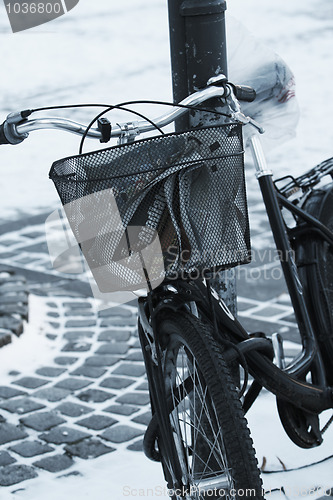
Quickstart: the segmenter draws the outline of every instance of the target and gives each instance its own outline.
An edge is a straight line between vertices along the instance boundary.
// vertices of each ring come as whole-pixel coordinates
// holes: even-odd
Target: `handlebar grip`
[[[234,85],[234,92],[237,99],[241,101],[252,102],[255,100],[256,96],[256,91],[252,88],[248,86]]]
[[[10,144],[10,143],[7,138],[5,134],[4,129],[5,122],[0,125],[0,145],[5,144]]]

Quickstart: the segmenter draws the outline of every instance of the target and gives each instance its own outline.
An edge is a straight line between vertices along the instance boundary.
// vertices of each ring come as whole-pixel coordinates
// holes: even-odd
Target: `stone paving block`
[[[73,308],[73,309],[77,308],[82,309],[88,309],[92,308],[92,304],[87,301],[80,301],[76,302],[74,301],[72,302],[68,301],[63,303],[63,306],[69,308]]]
[[[77,340],[79,341],[68,342],[61,350],[63,352],[85,352],[89,351],[91,347],[91,343],[88,343],[81,340]]]
[[[36,410],[45,408],[45,405],[42,404],[35,401],[32,398],[24,397],[16,399],[12,399],[1,404],[0,403],[0,407],[12,413],[25,414]]]
[[[48,323],[52,328],[57,329],[61,326],[60,325],[58,322],[49,321]]]
[[[8,423],[1,423],[0,426],[0,444],[2,444],[6,443],[20,439],[22,439],[28,436],[25,432],[18,427]]]
[[[45,238],[45,234],[43,232],[37,231],[33,231],[31,232],[25,233],[21,233],[21,236],[29,238],[34,239],[41,237]]]
[[[95,389],[90,389],[76,396],[77,397],[81,400],[87,402],[94,402],[96,403],[103,402],[115,396],[113,393],[107,392],[101,390]]]
[[[4,283],[0,284],[0,295],[6,294],[9,293],[14,293],[27,292],[28,290],[27,285],[22,283],[20,284],[13,282],[7,282],[9,283]]]
[[[0,259],[12,259],[16,257],[18,255],[14,252],[2,252],[0,255]]]
[[[6,315],[15,315],[19,314],[22,318],[27,319],[28,317],[28,309],[27,305],[23,305],[18,303],[12,304],[14,303],[3,305],[2,304],[0,300],[0,314],[1,316]]]
[[[128,450],[133,451],[142,452],[143,450],[143,440],[141,439],[139,439],[127,447]]]
[[[47,315],[48,316],[54,318],[59,318],[60,316],[61,315],[57,312],[56,312],[50,311],[52,312],[48,312]]]
[[[21,303],[25,305],[28,303],[28,295],[23,293],[19,293],[21,294],[17,294],[14,296],[10,296],[12,295],[5,296],[5,295],[1,297],[1,304],[14,304]]]
[[[296,340],[296,342],[299,342],[299,335],[292,335],[292,330],[287,327],[276,322],[268,322],[263,320],[240,316],[240,320],[243,326],[249,333],[258,332],[263,332],[268,335],[281,331],[281,329],[288,328],[289,332],[288,337],[289,340]]]
[[[118,306],[98,311],[98,317],[102,318],[117,317],[122,317],[126,318],[134,316],[133,315],[132,311],[124,307],[116,307]]]
[[[256,311],[255,314],[256,316],[260,316],[269,318],[273,316],[280,315],[284,312],[287,314],[288,312],[283,310],[282,308],[275,307],[274,305],[270,305],[266,307],[265,307],[262,309]]]
[[[43,367],[37,370],[36,369],[36,373],[42,376],[51,377],[57,377],[59,376],[67,370],[65,368],[51,367]]]
[[[256,305],[255,304],[249,303],[238,298],[237,305],[237,310],[242,312],[252,308]]]
[[[0,240],[0,245],[8,247],[18,243],[18,240],[3,239],[5,240]]]
[[[112,425],[113,425],[118,422],[116,419],[107,416],[95,414],[90,416],[79,421],[76,421],[76,424],[85,427],[89,429],[97,430],[101,430]]]
[[[139,408],[131,405],[123,404],[118,404],[116,405],[112,405],[107,408],[106,407],[103,411],[121,415],[128,416],[129,416],[138,411],[139,411]]]
[[[55,409],[65,415],[72,417],[78,417],[91,412],[94,411],[93,408],[86,406],[70,402],[64,402],[57,406]]]
[[[33,377],[23,377],[20,379],[12,382],[13,384],[22,386],[23,387],[31,389],[35,389],[47,384],[50,381],[44,379]]]
[[[26,279],[24,276],[20,275],[12,274],[13,275],[9,275],[0,277],[0,285],[11,282],[16,283],[26,283]],[[1,271],[0,270],[1,274],[3,273],[2,269]],[[1,242],[0,244],[1,246]]]
[[[25,256],[27,257],[16,258],[15,262],[20,264],[21,265],[31,264],[32,263],[38,261],[40,257],[34,256],[36,257],[29,257]]]
[[[54,448],[44,443],[37,441],[26,441],[9,447],[10,450],[24,457],[28,458],[46,453],[54,451]]]
[[[24,248],[25,251],[29,253],[48,253],[48,247],[46,242],[44,238],[44,241],[36,243],[32,245],[26,246]]]
[[[146,426],[150,423],[152,417],[150,411],[149,411],[132,418],[132,421]]]
[[[107,366],[111,366],[115,364],[121,359],[119,356],[107,355],[94,355],[96,356],[92,356],[88,357],[85,361],[85,364],[89,366],[96,366],[100,367]]]
[[[54,359],[54,362],[62,366],[66,366],[74,364],[78,359],[77,357],[67,356],[59,356]]]
[[[121,375],[125,375],[138,377],[144,375],[145,373],[145,368],[144,364],[134,363],[122,363],[121,365],[116,368],[113,372],[113,374]]]
[[[1,467],[9,465],[16,462],[17,460],[10,455],[7,451],[0,451],[0,465]]]
[[[17,396],[21,396],[26,394],[26,392],[10,387],[4,386],[0,386],[0,397],[5,399],[9,399]]]
[[[143,434],[143,431],[139,429],[125,425],[116,425],[108,429],[99,436],[109,441],[116,443],[120,443],[128,441]]]
[[[68,328],[83,328],[96,326],[96,320],[94,319],[87,319],[85,320],[69,320],[65,323],[65,327]]]
[[[53,340],[57,339],[58,335],[54,334],[47,333],[46,335],[45,333],[46,338],[47,338],[51,340]]]
[[[125,318],[115,317],[117,318],[111,317],[113,318],[107,318],[103,319],[101,323],[101,327],[107,327],[114,326],[112,327],[132,326],[136,326],[137,324],[137,317],[131,317]]]
[[[21,482],[29,479],[36,478],[38,475],[34,468],[26,465],[9,465],[0,469],[0,486],[10,486]]]
[[[33,394],[35,398],[36,397],[40,399],[44,399],[50,402],[56,402],[61,401],[61,400],[66,398],[70,393],[70,391],[61,388],[55,387],[48,387],[50,388],[41,389],[37,391]]]
[[[100,441],[96,439],[87,439],[79,443],[72,445],[65,445],[65,451],[71,455],[77,456],[83,459],[95,458],[104,454],[109,453],[115,451],[115,448],[110,447],[105,445]]]
[[[82,376],[93,378],[98,378],[102,376],[102,375],[106,373],[106,369],[99,367],[95,366],[83,365],[75,370],[75,371],[71,372],[71,375]]]
[[[126,330],[108,330],[101,332],[98,338],[99,341],[106,341],[110,342],[115,341],[115,342],[120,341],[127,342],[130,338],[131,334],[130,331]]]
[[[48,302],[45,304],[49,307],[54,308],[58,308],[58,305],[56,303],[52,302]]]
[[[44,469],[50,472],[56,473],[61,471],[67,469],[73,465],[73,461],[68,455],[64,454],[62,455],[55,455],[47,457],[33,463],[34,466]]]
[[[140,340],[138,339],[137,339],[133,342],[132,347],[133,348],[141,348]]]
[[[78,317],[76,316],[83,317],[89,317],[94,316],[94,313],[90,310],[86,309],[82,309],[76,308],[78,309],[71,309],[66,311],[65,313],[65,317]]]
[[[128,351],[129,347],[127,343],[123,342],[109,342],[109,343],[101,345],[95,352],[95,354],[126,354]]]
[[[80,441],[88,437],[91,437],[91,435],[81,431],[76,430],[66,426],[62,426],[60,427],[56,427],[46,433],[40,434],[39,438],[47,442],[56,444],[69,443],[75,443]]]
[[[65,422],[65,420],[53,412],[39,412],[20,419],[20,422],[26,426],[34,429],[38,431],[45,431],[50,429]]]
[[[95,332],[90,331],[86,330],[88,331],[82,330],[84,331],[71,331],[67,332],[62,336],[67,340],[74,341],[79,340],[85,338],[89,338],[93,337],[94,333]]]
[[[77,378],[67,378],[55,384],[55,387],[67,390],[73,392],[84,388],[91,384],[92,382]]]
[[[9,344],[12,340],[12,332],[8,330],[1,330],[0,333],[0,347],[2,347]]]
[[[237,288],[241,290],[242,296],[251,298],[255,297],[256,300],[263,302],[265,302],[278,296],[285,292],[286,286],[284,280],[270,279],[260,279],[258,278],[265,275],[263,269],[259,275],[260,269],[254,269],[247,266],[248,275],[253,272],[257,279],[249,279],[245,276],[241,276],[237,282]],[[270,274],[272,271],[270,269]]]
[[[146,381],[142,382],[138,387],[137,385],[136,390],[148,390],[149,386],[148,388],[148,381]]]
[[[78,471],[71,471],[71,472],[64,474],[61,475],[56,478],[68,477],[72,477],[73,476],[77,477],[81,477],[84,475]]]
[[[125,360],[132,361],[143,361],[143,355],[141,351],[137,350],[133,351],[133,349],[125,358]]]
[[[134,379],[127,378],[123,377],[107,377],[99,384],[102,388],[103,387],[114,389],[122,389],[127,387],[137,381]]]
[[[283,321],[290,322],[290,323],[294,323],[296,327],[297,324],[296,319],[294,314],[293,314],[283,317]]]
[[[20,336],[23,332],[23,323],[21,319],[19,319],[12,317],[0,317],[0,329],[7,330],[9,330],[15,334],[15,335]],[[2,302],[2,297],[1,300]]]
[[[116,402],[128,404],[140,405],[141,406],[147,405],[150,401],[149,394],[146,392],[142,393],[138,392],[134,393],[128,393],[124,394],[116,399]]]

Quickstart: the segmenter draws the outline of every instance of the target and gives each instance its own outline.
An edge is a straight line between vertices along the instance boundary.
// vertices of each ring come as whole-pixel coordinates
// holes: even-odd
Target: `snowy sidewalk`
[[[98,312],[94,300],[86,297],[87,283],[59,275],[51,269],[45,240],[44,223],[47,213],[36,216],[25,216],[13,223],[1,225],[0,256],[2,264],[28,277],[30,289],[30,320],[22,336],[0,350],[0,416],[0,482],[9,498],[42,498],[45,494],[64,499],[94,498],[94,488],[100,489],[98,499],[133,497],[154,488],[153,495],[167,498],[159,465],[151,463],[142,454],[142,439],[149,417],[149,399],[136,325],[137,319],[135,305],[122,305]],[[252,243],[255,254],[253,264],[239,268],[238,284],[239,294],[238,300],[239,316],[250,331],[281,332],[286,340],[286,354],[292,356],[298,349],[298,336],[291,306],[282,280],[267,280],[274,269],[279,269],[273,254],[262,249],[273,250],[266,218],[255,198],[250,199],[253,222]],[[288,439],[279,423],[273,397],[264,392],[248,416],[257,451],[259,464],[266,462],[265,471],[275,471],[263,476],[265,488],[273,491],[268,495],[283,496],[282,486],[288,498],[296,498],[295,488],[321,486],[316,498],[330,487],[332,459],[300,471],[284,473],[280,460],[290,469],[322,460],[331,454],[329,444],[332,439],[332,429],[328,431],[324,446],[308,452],[296,448]],[[127,470],[126,463],[131,464],[131,475]],[[94,478],[97,470],[99,479]]]
[[[148,404],[149,400],[145,378],[145,372],[136,331],[136,314],[134,308],[128,306],[116,307],[98,314],[94,309],[93,301],[78,299],[54,299],[32,296],[31,301],[31,320],[23,337],[1,352],[12,359],[9,375],[5,378],[9,381],[0,387],[0,411],[3,416],[0,432],[1,455],[0,484],[6,487],[37,476],[37,471],[42,468],[54,474],[74,466],[75,456],[84,459],[92,458],[124,448],[141,451],[141,438],[150,415]],[[34,370],[25,366],[24,361],[28,362],[33,347],[39,356],[36,360],[40,367]],[[25,348],[19,361],[21,341]]]

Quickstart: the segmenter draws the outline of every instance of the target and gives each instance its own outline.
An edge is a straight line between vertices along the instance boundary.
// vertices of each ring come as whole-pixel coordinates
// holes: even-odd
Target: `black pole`
[[[208,79],[219,74],[227,75],[227,53],[225,20],[226,0],[168,0],[171,59],[174,102],[178,102],[197,90],[206,86]],[[233,276],[233,270],[222,273],[212,284],[234,313],[236,313],[236,303],[235,280]],[[210,113],[198,112],[192,112],[176,121],[176,131],[207,125],[224,123],[224,118]],[[205,108],[217,109],[222,105],[216,100],[211,100],[204,104]]]
[[[173,93],[174,101],[178,102],[195,91],[205,86],[209,78],[221,73],[227,75],[225,16],[226,4],[225,0],[168,0],[172,75],[173,81]],[[189,128],[188,119],[177,122],[177,128]],[[184,126],[179,125],[179,122]]]

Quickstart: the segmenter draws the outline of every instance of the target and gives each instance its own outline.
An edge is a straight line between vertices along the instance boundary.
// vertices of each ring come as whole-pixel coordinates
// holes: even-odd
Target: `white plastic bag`
[[[295,82],[293,73],[282,58],[256,38],[240,23],[232,17],[228,17],[227,28],[228,52],[228,77],[231,82],[242,85],[248,85],[256,90],[257,96],[253,103],[241,102],[242,112],[254,119],[265,129],[265,133],[262,137],[262,142],[266,151],[280,145],[284,141],[294,137],[299,117],[299,110],[295,94]]]

